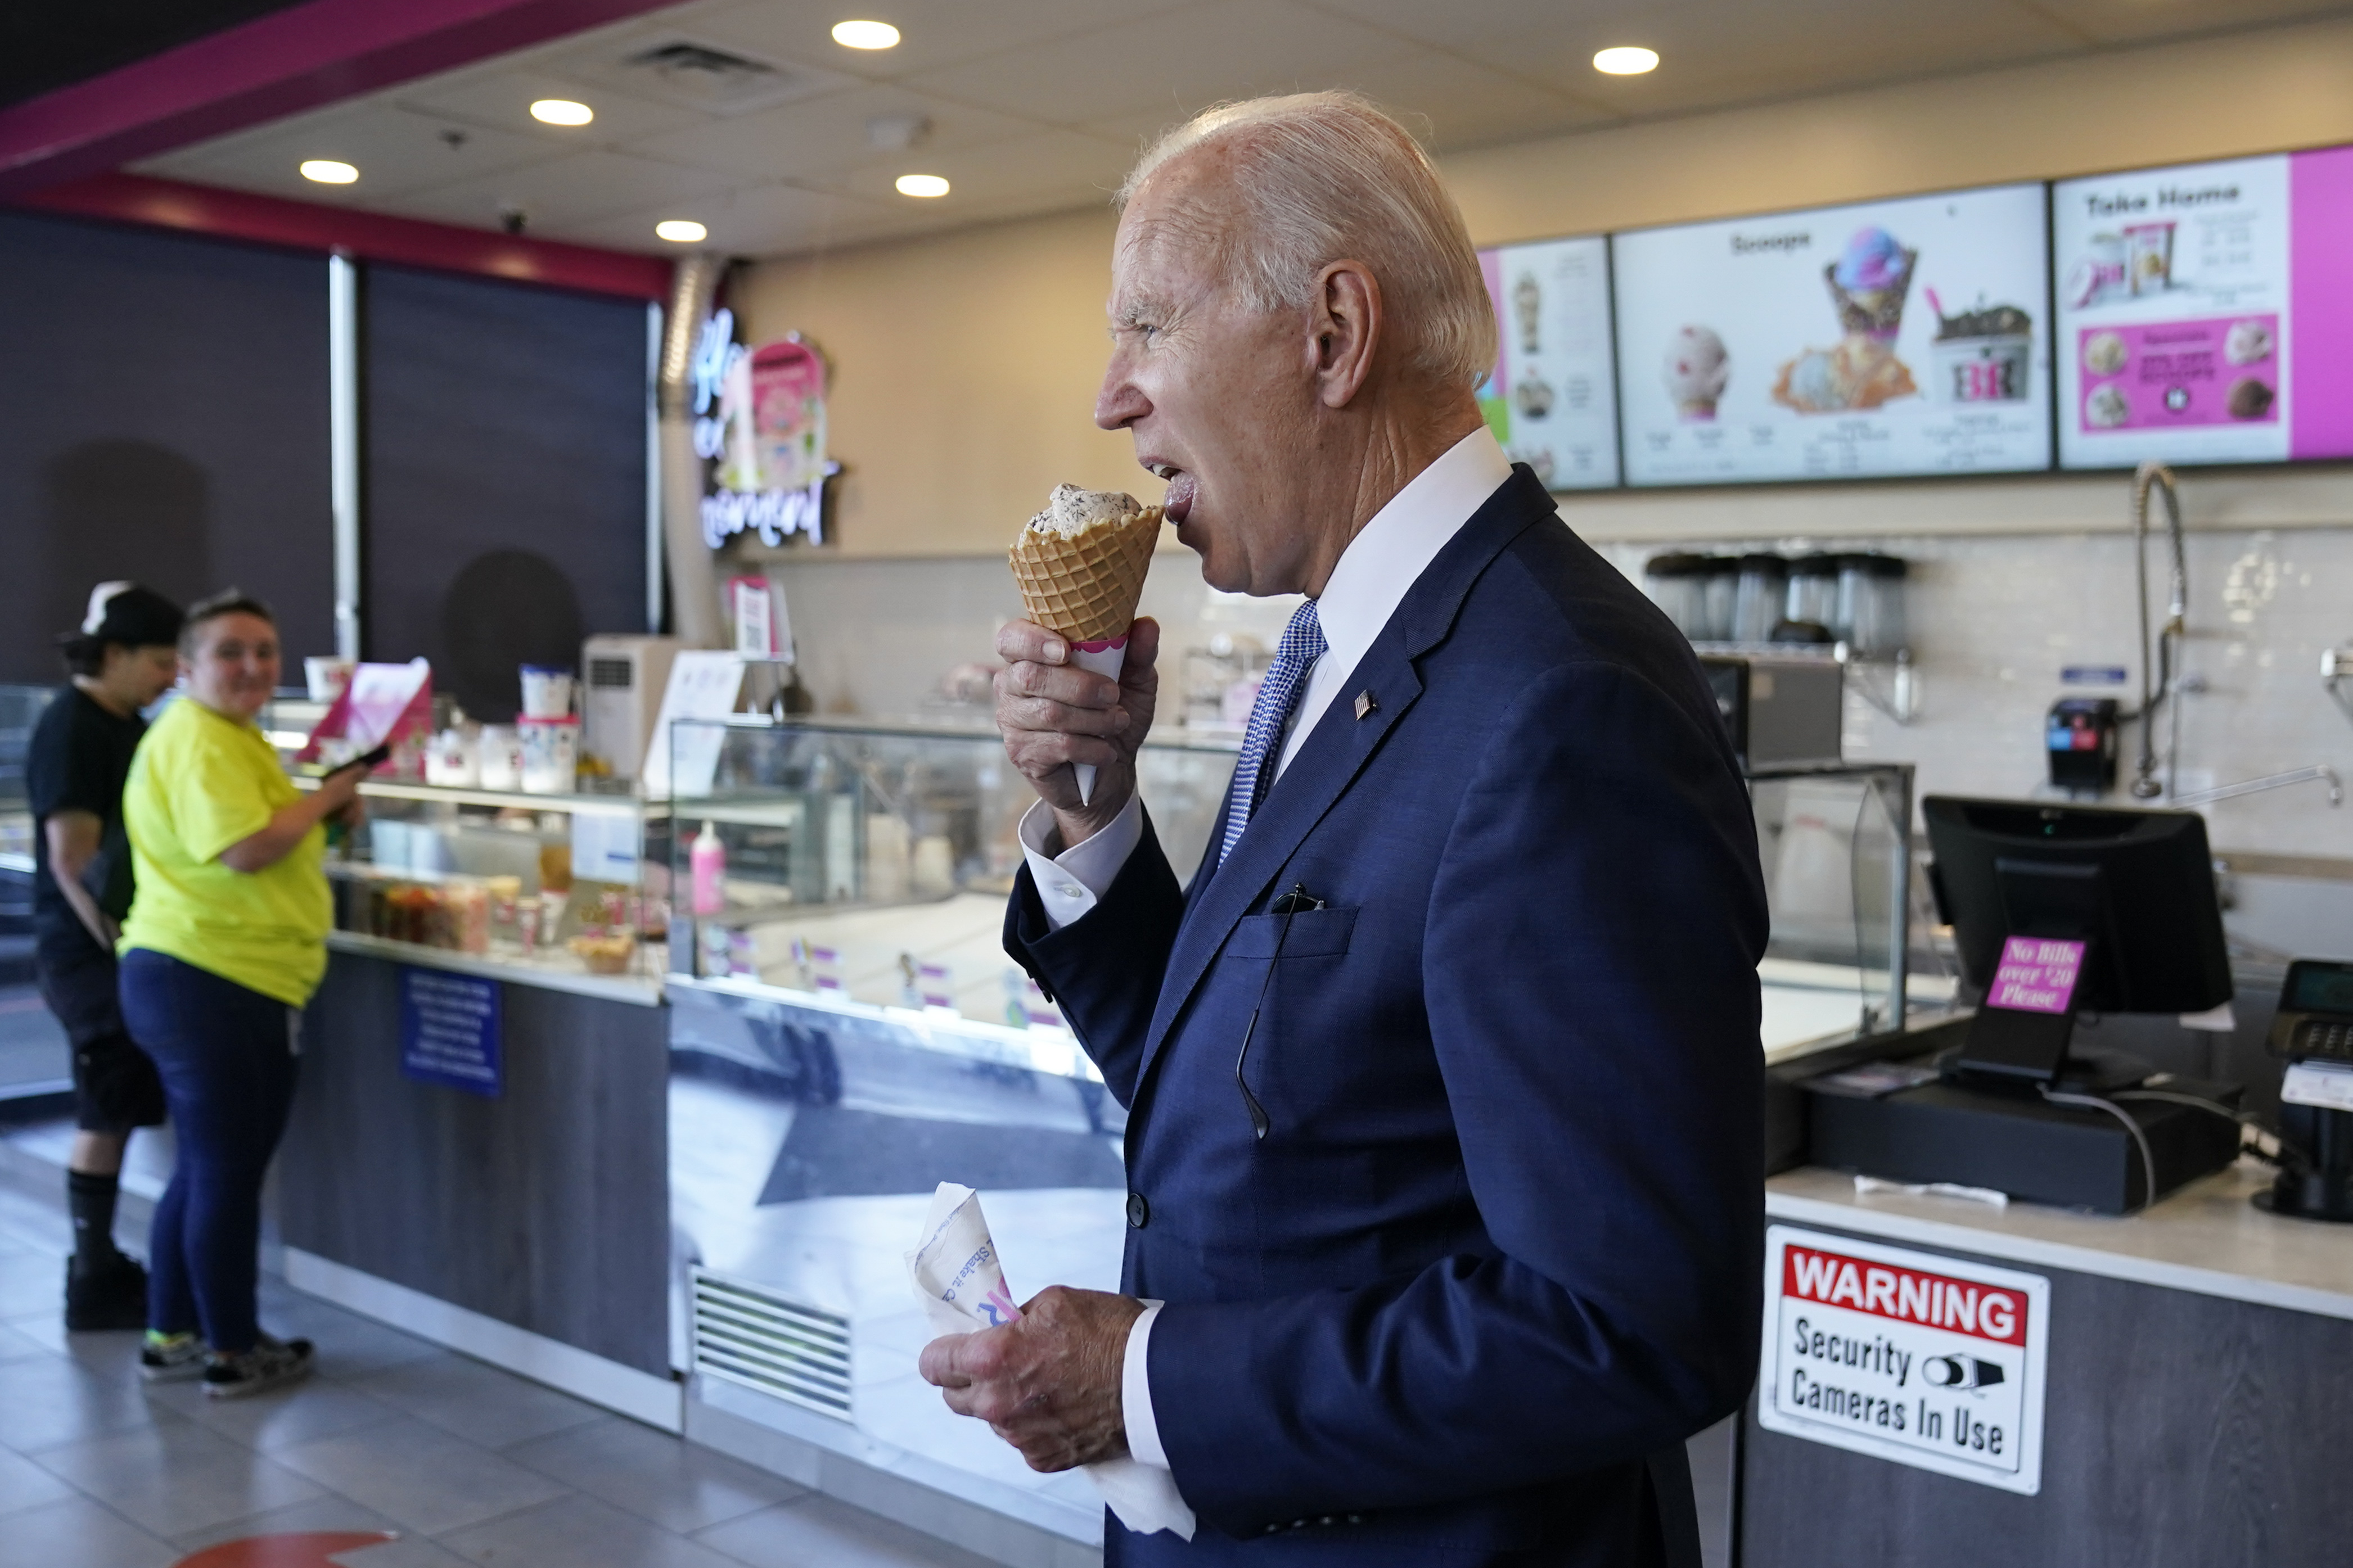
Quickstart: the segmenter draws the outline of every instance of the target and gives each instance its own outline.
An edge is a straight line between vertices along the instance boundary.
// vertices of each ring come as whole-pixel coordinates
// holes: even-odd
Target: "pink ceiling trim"
[[[17,204],[34,210],[150,226],[318,252],[341,251],[362,259],[404,264],[650,300],[664,299],[671,273],[669,262],[657,258],[485,231],[120,173],[106,173],[44,190]]]
[[[0,110],[0,196],[13,195],[118,166],[130,161],[677,3],[673,0],[312,0]]]

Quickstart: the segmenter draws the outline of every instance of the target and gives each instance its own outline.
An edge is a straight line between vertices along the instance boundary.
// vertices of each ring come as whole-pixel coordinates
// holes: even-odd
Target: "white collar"
[[[1327,645],[1329,667],[1343,672],[1356,668],[1410,588],[1451,538],[1511,476],[1512,464],[1489,427],[1482,423],[1418,474],[1375,514],[1345,549],[1317,602],[1317,620]]]

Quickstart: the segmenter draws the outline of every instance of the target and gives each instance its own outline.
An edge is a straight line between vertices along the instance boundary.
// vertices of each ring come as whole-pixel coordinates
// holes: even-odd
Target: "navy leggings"
[[[171,1181],[154,1213],[151,1236],[149,1327],[168,1334],[197,1330],[216,1352],[243,1352],[257,1344],[257,1282],[261,1192],[268,1165],[284,1129],[296,1081],[296,1008],[161,952],[133,948],[121,961],[123,1017],[161,1073],[176,1143],[176,1162]]]

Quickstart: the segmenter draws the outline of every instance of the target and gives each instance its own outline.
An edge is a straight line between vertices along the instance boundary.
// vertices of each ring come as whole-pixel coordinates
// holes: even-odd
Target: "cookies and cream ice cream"
[[[1158,506],[1145,506],[1124,492],[1097,492],[1067,483],[1056,486],[1045,508],[1025,525],[1008,556],[1028,619],[1069,639],[1072,662],[1116,679],[1124,669],[1127,640],[1164,513]],[[1090,799],[1095,769],[1088,764],[1073,764],[1082,804]]]

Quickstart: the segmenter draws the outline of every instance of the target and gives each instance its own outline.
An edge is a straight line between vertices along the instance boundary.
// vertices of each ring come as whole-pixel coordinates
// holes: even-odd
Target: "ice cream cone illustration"
[[[1066,483],[1056,487],[1046,508],[1025,527],[1008,556],[1028,618],[1070,640],[1074,663],[1117,679],[1124,668],[1128,637],[1162,520],[1162,508],[1146,507],[1122,492],[1094,492]],[[1086,764],[1073,764],[1082,802],[1090,801],[1095,769]]]

